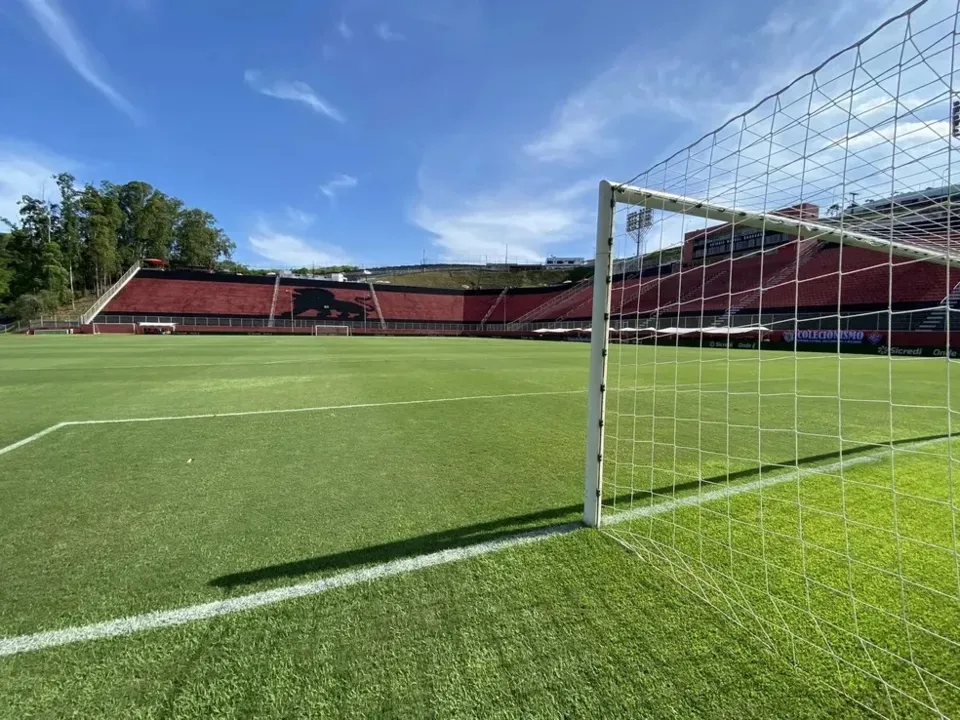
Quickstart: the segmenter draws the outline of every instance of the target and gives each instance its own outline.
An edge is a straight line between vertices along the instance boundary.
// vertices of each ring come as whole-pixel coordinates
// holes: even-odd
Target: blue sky
[[[0,216],[13,214],[20,193],[51,193],[50,173],[68,169],[81,180],[144,181],[214,213],[237,245],[236,259],[258,267],[349,262],[369,265],[438,260],[535,260],[550,255],[591,255],[597,183],[602,177],[627,180],[852,41],[904,4],[872,0],[746,1],[731,5],[700,0],[621,4],[614,10],[583,0],[247,0],[3,0],[0,17]]]

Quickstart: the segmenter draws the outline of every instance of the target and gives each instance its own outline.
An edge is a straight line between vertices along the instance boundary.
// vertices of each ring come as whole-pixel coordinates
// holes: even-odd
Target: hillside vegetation
[[[67,172],[53,176],[57,188],[58,202],[24,195],[19,200],[15,217],[0,218],[0,314],[23,320],[63,314],[62,307],[73,307],[73,301],[88,295],[99,295],[125,270],[143,258],[155,258],[176,266],[212,268],[229,259],[235,246],[208,211],[189,207],[184,201],[140,181],[78,185],[74,177]]]

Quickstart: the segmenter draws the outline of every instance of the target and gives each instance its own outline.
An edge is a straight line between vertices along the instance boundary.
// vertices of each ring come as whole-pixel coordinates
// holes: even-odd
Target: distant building
[[[559,267],[582,266],[588,264],[584,258],[559,257],[551,256],[545,260],[545,265],[549,267]]]

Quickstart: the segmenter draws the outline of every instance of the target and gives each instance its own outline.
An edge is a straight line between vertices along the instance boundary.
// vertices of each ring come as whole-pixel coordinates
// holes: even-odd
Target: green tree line
[[[174,266],[218,269],[222,266],[235,267],[230,261],[235,245],[217,224],[216,218],[205,210],[187,207],[179,198],[168,195],[144,182],[134,181],[121,185],[108,182],[78,186],[73,175],[62,173],[53,177],[61,195],[57,203],[25,195],[19,202],[17,217],[0,219],[0,314],[20,319],[31,319],[43,313],[49,313],[80,295],[102,292],[131,265],[145,258],[158,258]]]

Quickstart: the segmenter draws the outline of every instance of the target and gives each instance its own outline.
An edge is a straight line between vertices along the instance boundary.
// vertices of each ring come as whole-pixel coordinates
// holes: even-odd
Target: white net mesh
[[[958,6],[932,2],[921,4],[709,135],[627,183],[647,191],[620,189],[617,198],[606,398],[601,527],[806,671],[882,717],[960,716],[960,525],[952,434],[960,401],[951,322],[960,294],[953,200],[960,198],[954,179],[959,108],[954,90]]]

